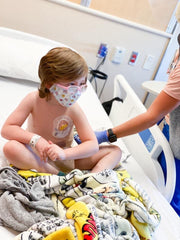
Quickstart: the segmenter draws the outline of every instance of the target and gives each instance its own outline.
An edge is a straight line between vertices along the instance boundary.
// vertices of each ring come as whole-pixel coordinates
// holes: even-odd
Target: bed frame
[[[154,126],[146,130],[136,134],[122,138],[129,151],[143,169],[147,175],[157,187],[166,199],[170,202],[173,196],[174,190],[175,189],[176,173],[174,157],[168,142],[164,135],[158,126],[154,124]],[[110,118],[114,126],[116,126],[126,121],[131,118],[136,116],[146,111],[145,107],[140,100],[126,80],[122,75],[117,75],[114,80],[114,97],[118,97],[124,100],[122,101],[124,102],[116,101],[113,102],[110,114]],[[166,162],[167,174],[166,181],[162,169],[158,161],[158,158],[162,151],[164,152]]]

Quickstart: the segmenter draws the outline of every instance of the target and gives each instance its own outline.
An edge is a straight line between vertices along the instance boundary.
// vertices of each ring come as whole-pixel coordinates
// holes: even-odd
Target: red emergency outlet
[[[129,60],[128,64],[133,65],[135,65],[136,61],[137,61],[138,53],[139,52],[135,52],[133,51]]]

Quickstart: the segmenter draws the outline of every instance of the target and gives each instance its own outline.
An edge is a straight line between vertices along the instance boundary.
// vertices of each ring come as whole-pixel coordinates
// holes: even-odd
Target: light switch
[[[154,59],[155,57],[151,55],[148,55],[145,60],[143,67],[143,69],[147,70],[151,70],[154,63]]]

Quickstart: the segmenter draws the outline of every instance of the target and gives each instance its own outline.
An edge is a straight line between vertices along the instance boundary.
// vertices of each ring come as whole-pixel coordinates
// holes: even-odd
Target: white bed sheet
[[[156,231],[153,240],[169,240],[171,239],[176,240],[180,240],[180,220],[178,216],[175,212],[171,207],[167,201],[160,193],[149,179],[135,160],[130,156],[123,164],[128,171],[137,183],[139,183],[146,191],[151,198],[154,203],[155,208],[160,212],[162,220],[160,224]],[[0,128],[9,114],[15,107],[24,96],[29,92],[37,88],[39,84],[25,81],[18,81],[11,79],[0,77]],[[88,83],[88,90],[83,94],[79,100],[79,103],[83,109],[87,116],[94,130],[112,127],[112,124],[101,105],[90,83]],[[11,240],[17,233],[13,230],[2,227],[0,227],[0,235],[1,239]],[[4,143],[4,139],[0,138],[0,166],[4,166],[6,163],[3,156],[2,151],[2,147]],[[129,154],[125,146],[120,139],[116,144],[120,146],[124,153],[122,158],[124,158]]]

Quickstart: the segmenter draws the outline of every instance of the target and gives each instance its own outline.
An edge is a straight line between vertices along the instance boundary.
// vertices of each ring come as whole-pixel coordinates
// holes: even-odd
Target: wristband
[[[41,137],[41,136],[36,134],[35,136],[34,134],[29,143],[29,145],[33,148],[35,148],[36,144]]]

